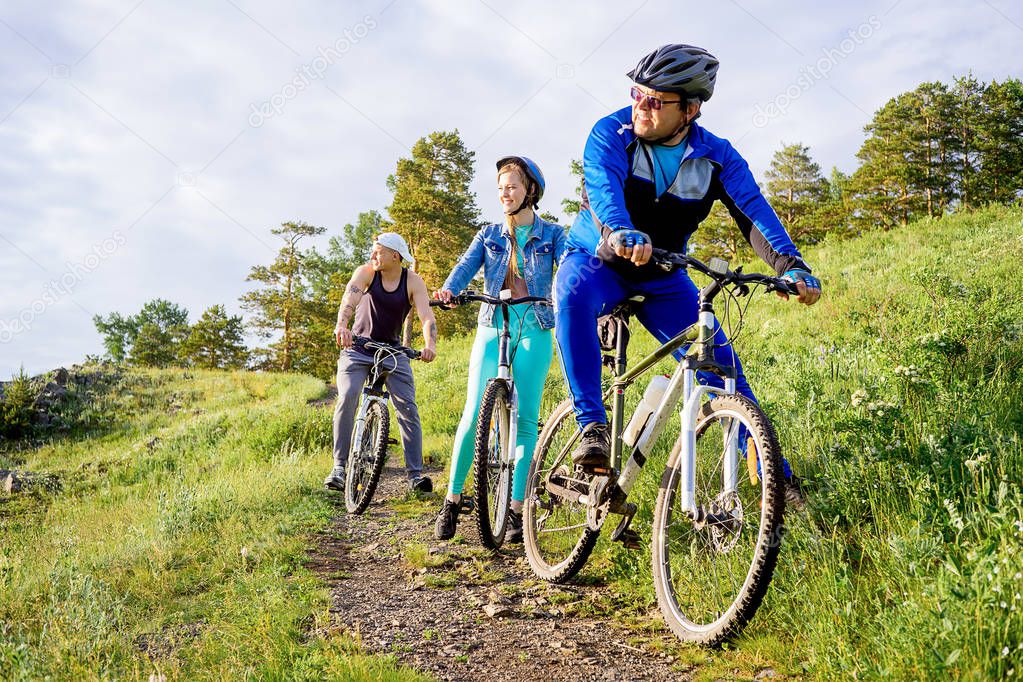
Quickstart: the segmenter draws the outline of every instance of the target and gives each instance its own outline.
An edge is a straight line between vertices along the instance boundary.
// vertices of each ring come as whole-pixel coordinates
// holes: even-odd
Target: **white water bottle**
[[[636,444],[650,417],[659,405],[669,383],[670,376],[658,374],[652,377],[646,389],[642,398],[622,435],[622,441],[631,448]]]

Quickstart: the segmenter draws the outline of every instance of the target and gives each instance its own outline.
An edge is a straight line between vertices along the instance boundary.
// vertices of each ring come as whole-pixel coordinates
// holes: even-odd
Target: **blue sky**
[[[722,62],[716,94],[704,107],[701,124],[734,143],[759,177],[781,143],[803,142],[823,167],[851,171],[870,115],[889,98],[926,80],[948,81],[969,71],[982,80],[1022,76],[1023,6],[1009,0],[970,2],[908,0],[841,4],[726,1],[699,4],[662,1],[519,3],[395,0],[275,3],[253,0],[142,0],[42,3],[13,0],[0,5],[0,379],[24,367],[33,374],[103,351],[91,315],[136,312],[145,301],[161,296],[189,308],[193,319],[214,303],[236,312],[250,266],[271,260],[277,247],[269,229],[288,219],[323,225],[334,235],[360,212],[389,204],[385,180],[416,139],[434,130],[457,129],[477,155],[476,193],[485,217],[498,219],[491,164],[506,152],[537,159],[548,178],[548,211],[573,192],[568,161],[579,156],[588,131],[597,118],[627,103],[627,70],[646,52],[665,42],[690,42],[711,50]]]

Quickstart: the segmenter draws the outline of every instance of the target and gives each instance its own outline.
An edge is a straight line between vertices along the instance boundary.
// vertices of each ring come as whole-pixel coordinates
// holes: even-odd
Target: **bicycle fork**
[[[512,475],[516,455],[517,439],[518,412],[519,408],[517,387],[511,377],[510,367],[503,364],[498,369],[498,380],[504,382],[509,389],[509,419],[505,436],[508,440],[507,452],[509,453],[510,461],[500,463],[508,469],[508,475]]]
[[[386,410],[386,399],[371,393],[364,391],[357,415],[352,433],[351,442],[349,448],[349,459],[355,454],[361,451],[360,445],[365,431],[366,419],[370,406],[375,402],[383,402]],[[353,465],[349,462],[349,466]]]

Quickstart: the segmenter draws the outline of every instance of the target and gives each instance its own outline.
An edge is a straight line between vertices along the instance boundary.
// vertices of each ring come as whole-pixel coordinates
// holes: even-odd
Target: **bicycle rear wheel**
[[[510,430],[516,426],[510,423],[511,406],[508,385],[503,381],[491,380],[486,387],[481,403],[476,432],[474,460],[475,500],[477,515],[477,523],[481,544],[490,549],[497,549],[502,545],[507,527],[508,512],[512,488],[512,473],[514,454],[510,452]]]
[[[363,427],[358,441],[353,437],[351,451],[348,459],[345,489],[345,501],[347,510],[354,514],[362,514],[370,503],[381,474],[386,457],[389,428],[389,419],[387,410],[383,403],[374,400],[367,410]]]
[[[557,406],[548,418],[540,435],[529,473],[523,519],[523,539],[527,558],[534,573],[543,580],[558,583],[568,581],[583,567],[594,547],[601,531],[590,529],[587,523],[587,505],[578,502],[577,493],[588,493],[588,483],[574,478],[570,453],[579,437],[571,400],[565,400]]]
[[[717,396],[704,405],[696,423],[695,482],[696,516],[681,510],[680,438],[668,459],[655,507],[652,546],[653,573],[658,603],[667,624],[681,640],[713,647],[737,632],[750,620],[763,600],[774,570],[783,533],[784,492],[780,450],[773,427],[757,405],[741,395]],[[736,490],[726,490],[724,474],[725,445],[729,437],[736,437],[746,428],[749,448],[759,455],[759,477],[756,467],[746,467],[738,454]]]

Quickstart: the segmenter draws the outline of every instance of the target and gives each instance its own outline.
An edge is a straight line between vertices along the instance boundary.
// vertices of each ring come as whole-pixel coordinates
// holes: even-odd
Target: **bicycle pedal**
[[[581,465],[576,465],[575,472],[578,475],[586,476],[603,477],[611,478],[614,473],[614,468],[596,467],[585,467]]]
[[[387,442],[390,445],[398,445],[398,439],[388,437]]]
[[[626,529],[616,538],[614,540],[621,543],[627,550],[637,550],[642,549],[641,537],[637,531],[630,529]]]
[[[471,513],[475,511],[475,503],[473,499],[468,497],[463,497],[460,503],[459,513],[466,514]]]

